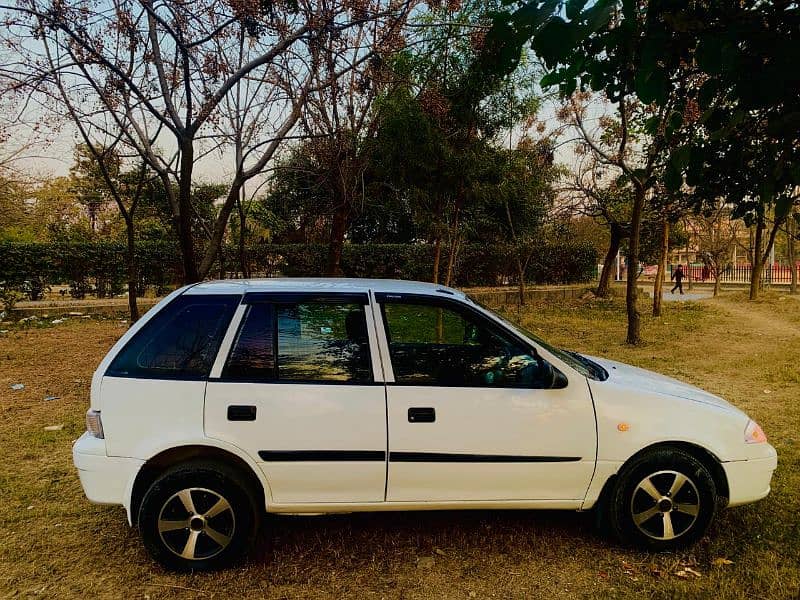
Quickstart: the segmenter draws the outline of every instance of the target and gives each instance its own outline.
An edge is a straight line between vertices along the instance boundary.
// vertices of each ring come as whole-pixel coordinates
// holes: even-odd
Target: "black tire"
[[[168,569],[176,571],[204,571],[218,569],[232,564],[249,550],[257,532],[260,512],[256,499],[257,494],[245,477],[236,470],[222,463],[203,461],[192,461],[171,468],[158,477],[145,494],[140,507],[138,522],[140,533],[145,547],[152,557]],[[194,510],[187,509],[187,497]]]
[[[598,508],[598,525],[623,543],[655,551],[670,551],[689,546],[703,536],[713,521],[717,511],[718,501],[715,482],[708,468],[694,456],[679,448],[664,447],[647,451],[625,465]]]

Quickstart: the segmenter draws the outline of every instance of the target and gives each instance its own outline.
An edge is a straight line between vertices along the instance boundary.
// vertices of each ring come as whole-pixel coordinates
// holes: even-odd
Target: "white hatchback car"
[[[758,425],[723,399],[675,380],[626,365],[557,349],[482,307],[459,291],[424,283],[382,280],[275,279],[203,283],[178,289],[146,314],[113,347],[93,375],[87,432],[74,444],[73,455],[86,496],[93,502],[123,505],[153,556],[167,567],[183,570],[212,568],[227,564],[247,550],[263,514],[470,508],[586,510],[595,507],[599,523],[621,540],[654,549],[671,549],[694,541],[705,532],[720,506],[753,502],[767,495],[778,457]]]

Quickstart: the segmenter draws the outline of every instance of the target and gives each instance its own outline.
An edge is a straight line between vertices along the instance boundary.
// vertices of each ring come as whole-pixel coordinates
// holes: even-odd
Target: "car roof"
[[[460,291],[440,285],[427,282],[387,279],[333,278],[264,278],[262,279],[237,279],[206,281],[189,287],[184,293],[192,295],[199,294],[240,294],[252,292],[338,292],[347,293],[372,291],[377,293],[418,294],[436,295],[445,294],[463,299],[466,295]]]

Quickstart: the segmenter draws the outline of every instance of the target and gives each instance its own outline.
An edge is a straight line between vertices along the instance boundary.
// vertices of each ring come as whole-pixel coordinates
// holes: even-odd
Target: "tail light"
[[[104,435],[100,412],[93,409],[89,409],[86,414],[86,428],[88,433],[97,438],[103,439]]]

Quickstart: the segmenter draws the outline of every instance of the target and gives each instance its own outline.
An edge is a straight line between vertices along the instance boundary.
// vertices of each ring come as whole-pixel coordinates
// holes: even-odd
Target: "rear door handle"
[[[230,421],[256,421],[256,406],[246,405],[229,405],[227,408],[227,419]]]
[[[435,409],[431,407],[413,407],[408,409],[408,422],[413,423],[430,423],[436,421]]]

